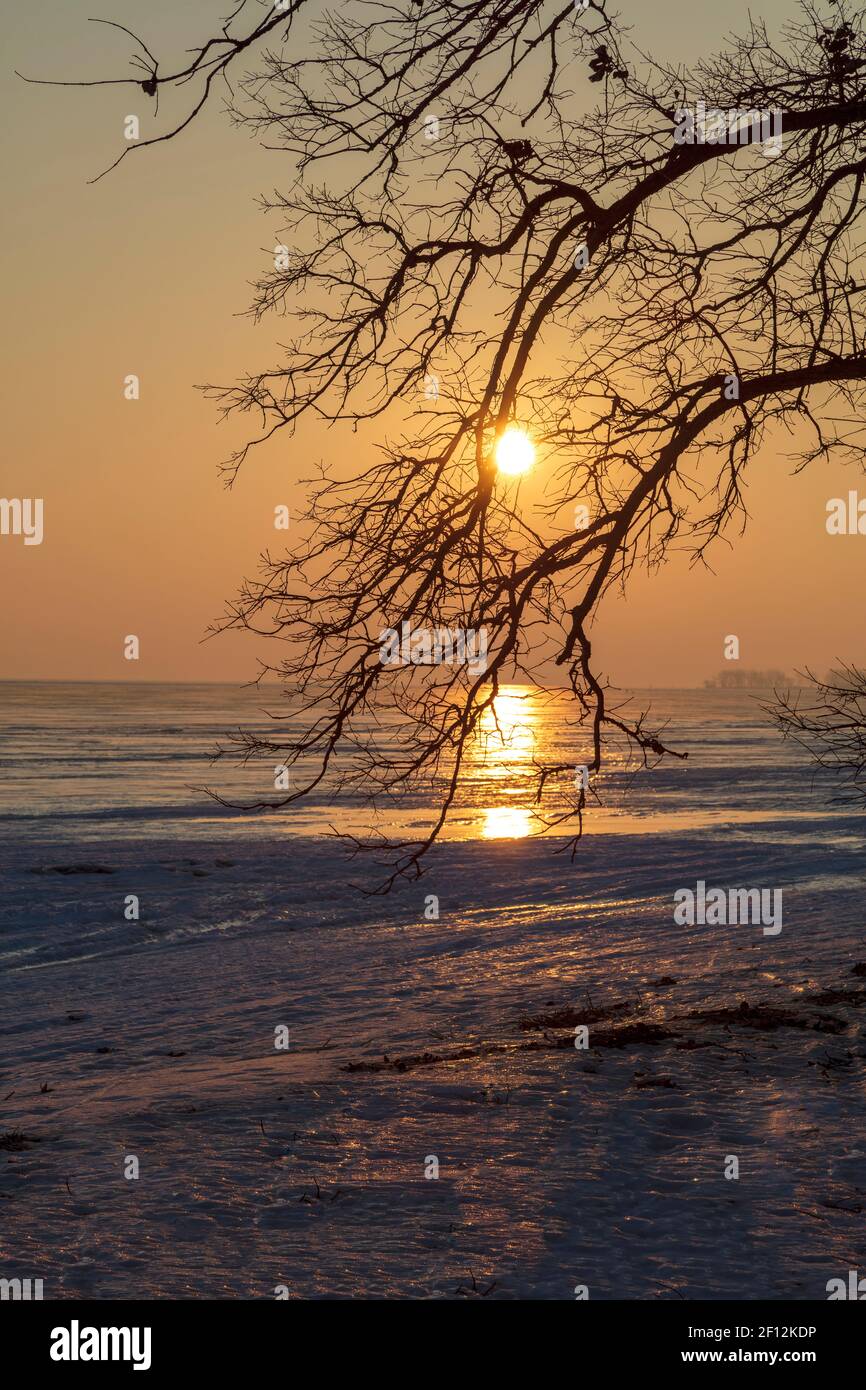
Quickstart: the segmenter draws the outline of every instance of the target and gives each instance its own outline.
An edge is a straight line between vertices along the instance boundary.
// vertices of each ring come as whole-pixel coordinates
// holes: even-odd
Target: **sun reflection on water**
[[[489,795],[495,800],[515,798],[531,802],[533,795],[533,765],[537,756],[538,716],[533,698],[519,687],[505,687],[482,716],[477,744],[472,756],[474,777],[488,784]],[[528,805],[498,804],[484,809],[479,833],[486,839],[525,838],[532,832],[533,812]]]
[[[485,809],[482,833],[483,839],[518,838],[527,837],[531,832],[531,812],[527,809],[516,807],[500,806]]]
[[[512,692],[507,688],[495,697],[492,706],[484,710],[480,723],[481,737],[481,752],[489,774],[506,777],[513,776],[518,767],[523,771],[535,755],[537,736],[537,714],[531,697]]]

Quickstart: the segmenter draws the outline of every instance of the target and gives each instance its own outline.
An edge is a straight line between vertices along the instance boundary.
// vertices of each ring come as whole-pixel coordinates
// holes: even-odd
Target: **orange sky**
[[[6,599],[0,612],[0,677],[50,679],[243,680],[255,674],[255,647],[241,638],[199,639],[262,551],[286,537],[273,529],[273,506],[303,507],[302,479],[319,458],[334,461],[374,446],[382,426],[364,426],[356,437],[312,426],[257,453],[229,494],[215,468],[241,437],[240,425],[218,425],[215,409],[192,388],[199,381],[231,382],[241,371],[276,361],[273,344],[289,332],[277,322],[257,328],[239,316],[249,301],[248,283],[269,263],[278,223],[254,206],[257,193],[280,185],[286,157],[261,150],[214,110],[178,141],[131,158],[111,177],[86,185],[119,150],[123,116],[136,110],[148,130],[148,102],[118,88],[87,92],[26,85],[5,75],[4,155],[5,437],[2,496],[45,498],[45,538],[41,547],[0,536],[0,574]],[[627,597],[607,600],[595,646],[609,675],[620,685],[695,685],[721,668],[723,636],[740,636],[742,666],[824,669],[838,657],[861,658],[854,596],[859,592],[866,538],[826,535],[825,501],[858,485],[851,470],[820,465],[798,478],[766,448],[746,496],[753,517],[746,538],[714,550],[715,575],[674,562],[654,578],[635,577]],[[128,44],[124,36],[86,23],[91,4],[67,0],[46,19],[46,7],[21,6],[5,16],[7,66],[49,77],[125,72]],[[687,60],[744,24],[745,3],[712,10],[663,2],[634,7],[634,37],[659,56]],[[101,12],[140,31],[154,50],[170,35],[176,51],[200,39],[223,3],[161,1],[147,6],[108,0]],[[142,400],[125,402],[122,383],[129,372],[141,376]],[[124,661],[121,642],[131,632],[142,640],[139,663]],[[780,0],[762,9],[771,18],[789,10]],[[544,486],[537,472],[526,489]]]

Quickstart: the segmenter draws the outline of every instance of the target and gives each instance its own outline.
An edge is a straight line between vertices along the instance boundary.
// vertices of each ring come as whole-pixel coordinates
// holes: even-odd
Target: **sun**
[[[509,476],[518,476],[527,472],[533,465],[535,458],[535,448],[526,430],[516,426],[509,426],[501,436],[495,448],[495,461],[499,472]]]

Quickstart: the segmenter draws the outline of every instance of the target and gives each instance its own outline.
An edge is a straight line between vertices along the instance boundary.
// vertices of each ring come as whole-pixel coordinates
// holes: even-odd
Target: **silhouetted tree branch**
[[[835,799],[843,802],[863,804],[866,800],[866,672],[853,665],[844,665],[822,680],[807,670],[804,675],[808,684],[805,689],[777,692],[776,700],[765,707],[776,722],[783,736],[803,748],[816,766],[831,773],[838,789]]]
[[[276,758],[297,769],[298,786],[263,805],[289,805],[322,783],[362,792],[374,807],[423,777],[437,789],[439,809],[426,836],[394,846],[394,877],[416,874],[452,807],[502,682],[521,675],[534,682],[551,658],[566,672],[597,777],[611,739],[650,762],[670,751],[645,721],[614,705],[593,659],[591,629],[601,598],[640,565],[657,566],[676,548],[700,561],[714,540],[746,519],[742,481],[769,429],[806,426],[810,442],[796,465],[834,454],[863,464],[860,427],[866,378],[860,236],[866,166],[863,14],[834,3],[825,19],[807,3],[777,45],[762,24],[689,72],[641,54],[601,1],[584,10],[548,0],[398,0],[384,7],[351,0],[301,34],[305,0],[291,8],[291,42],[276,42],[284,17],[263,19],[240,40],[210,39],[187,67],[161,83],[210,78],[268,34],[274,43],[233,89],[231,117],[295,160],[296,184],[263,204],[284,219],[287,262],[257,282],[252,314],[285,313],[299,327],[285,359],[230,386],[207,388],[227,414],[251,413],[261,429],[226,465],[229,484],[254,447],[309,417],[329,422],[381,421],[381,457],[369,466],[325,470],[311,487],[308,539],[296,554],[268,556],[219,624],[277,638],[279,654],[263,671],[284,681],[288,704],[270,739],[239,735],[240,756]],[[488,670],[386,666],[380,659],[380,630],[405,622],[418,629],[486,630]],[[701,102],[726,112],[783,112],[783,148],[775,157],[753,144],[675,143],[678,109]],[[533,434],[548,485],[542,527],[531,525],[492,462],[495,443],[514,420]],[[539,769],[538,796],[565,774],[558,766]],[[589,114],[581,108],[588,82],[597,84],[600,102]],[[568,806],[581,830],[585,790]],[[591,515],[578,529],[573,512],[585,502]],[[439,385],[433,405],[423,394],[432,375]]]

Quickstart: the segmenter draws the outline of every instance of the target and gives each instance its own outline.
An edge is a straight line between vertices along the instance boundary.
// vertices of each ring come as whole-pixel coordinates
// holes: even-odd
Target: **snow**
[[[591,1298],[826,1298],[826,1281],[866,1267],[862,1218],[866,1189],[863,1023],[866,979],[851,970],[865,958],[861,909],[862,822],[839,815],[829,836],[791,819],[670,834],[588,836],[573,863],[551,841],[495,840],[442,846],[424,879],[382,899],[347,888],[363,872],[326,841],[275,836],[199,840],[189,852],[177,838],[69,843],[31,837],[3,870],[0,1129],[39,1141],[0,1152],[0,1273],[44,1278],[46,1297],[272,1297],[281,1285],[294,1297],[468,1297],[569,1299],[584,1284]],[[775,937],[754,926],[675,926],[674,892],[702,878],[709,885],[783,887],[784,929]],[[574,1025],[520,1026],[561,1009],[591,1020],[588,1051],[573,1047]],[[126,895],[140,896],[141,921],[123,920]],[[440,920],[424,920],[427,895],[439,895]],[[140,1177],[124,1178],[126,1155],[139,1157]],[[289,1051],[274,1048],[278,1026],[290,1028]],[[724,1178],[727,1156],[738,1157],[739,1178]],[[424,1178],[428,1157],[438,1157],[439,1179]],[[77,864],[113,872],[54,873]]]

